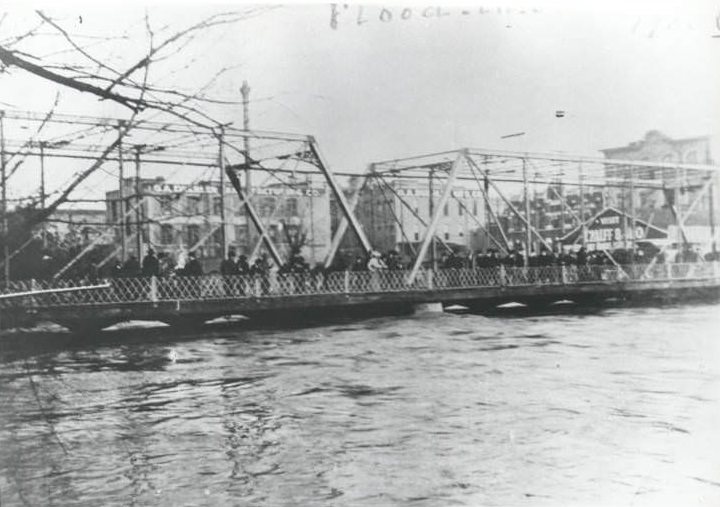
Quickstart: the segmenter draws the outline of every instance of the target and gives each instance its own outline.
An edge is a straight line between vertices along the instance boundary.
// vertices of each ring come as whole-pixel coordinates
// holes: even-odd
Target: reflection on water
[[[167,330],[106,333],[93,339],[72,340],[62,335],[12,338],[0,348],[0,500],[3,505],[474,505],[720,505],[720,343],[717,332],[720,305],[691,307],[632,308],[559,315],[423,315],[293,329],[214,328],[201,336],[177,336]]]

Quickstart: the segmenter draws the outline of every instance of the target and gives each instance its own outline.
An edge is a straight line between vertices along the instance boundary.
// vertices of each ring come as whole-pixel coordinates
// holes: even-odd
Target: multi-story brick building
[[[429,224],[432,212],[436,210],[442,194],[442,189],[438,183],[431,193],[427,182],[399,178],[388,181],[391,190],[378,183],[372,182],[367,184],[356,207],[356,215],[370,242],[375,248],[384,251],[397,250],[406,254],[410,253],[410,245],[418,245],[423,240],[427,227],[422,223]],[[474,250],[489,247],[489,240],[483,229],[486,225],[484,200],[480,191],[469,186],[465,187],[457,185],[453,190],[448,202],[443,206],[435,235],[458,250]],[[353,235],[349,232],[346,237]]]
[[[602,190],[584,191],[584,202],[582,206],[578,189],[574,186],[568,190],[563,190],[559,184],[549,186],[544,193],[531,196],[529,204],[530,212],[530,224],[549,244],[554,244],[562,237],[578,225],[582,220],[586,220],[598,213],[605,207],[605,194]],[[507,207],[499,217],[509,241],[522,249],[527,239],[525,223]],[[525,204],[523,200],[512,200],[513,206],[524,216]],[[537,251],[539,246],[537,239],[533,234],[532,238],[531,251]]]
[[[682,238],[677,232],[676,218],[668,206],[669,201],[674,204],[679,214],[685,214],[710,178],[714,178],[714,201],[717,201],[720,184],[720,174],[707,172],[701,169],[637,167],[632,169],[622,165],[607,165],[605,175],[608,180],[622,184],[622,188],[610,188],[608,194],[608,204],[662,229],[669,229],[672,237]],[[654,162],[669,164],[713,164],[711,152],[711,140],[709,136],[673,139],[655,130],[646,133],[643,139],[621,147],[600,150],[607,159]],[[684,222],[685,238],[697,243],[710,243],[711,213],[716,225],[720,217],[717,202],[713,202],[709,192],[705,192]],[[656,188],[642,188],[645,181],[646,181]],[[634,188],[631,197],[630,179],[632,174]]]
[[[707,178],[706,171],[690,169],[639,167],[630,168],[622,165],[607,165],[605,175],[608,180],[624,185],[623,189],[616,187],[609,192],[610,205],[627,208],[631,201],[639,214],[648,215],[666,204],[666,197],[662,189],[642,188],[644,180],[653,182],[657,188],[663,186],[670,191],[677,192],[677,206],[688,206]],[[710,148],[710,137],[706,136],[678,139],[673,139],[655,130],[647,132],[643,140],[632,142],[626,146],[600,150],[607,159],[652,162],[660,162],[668,164],[712,164]],[[633,200],[629,194],[631,175],[636,186],[641,187],[634,190]],[[708,211],[706,206],[704,212]]]
[[[58,242],[70,239],[70,240],[81,244],[100,244],[111,243],[113,239],[111,234],[108,234],[110,227],[107,221],[105,209],[59,208],[53,212],[49,218],[42,225],[44,234],[54,236]]]
[[[126,216],[126,238],[128,252],[137,256],[137,230],[141,235],[141,248],[151,246],[157,250],[169,252],[194,251],[209,270],[216,268],[223,255],[220,185],[218,181],[203,181],[191,185],[170,183],[161,179],[142,179],[140,185],[139,228],[136,214],[135,179],[129,178],[122,182]],[[254,189],[251,201],[270,237],[281,253],[287,255],[289,248],[288,236],[305,236],[301,252],[309,262],[321,262],[326,254],[330,243],[330,212],[327,188],[304,181],[297,181],[290,184],[268,185]],[[227,245],[240,253],[251,254],[258,236],[237,195],[230,184],[226,184],[224,195],[225,207],[225,230]],[[120,212],[119,190],[106,193],[108,222],[119,224]],[[115,241],[119,243],[121,239],[120,229],[116,226]]]

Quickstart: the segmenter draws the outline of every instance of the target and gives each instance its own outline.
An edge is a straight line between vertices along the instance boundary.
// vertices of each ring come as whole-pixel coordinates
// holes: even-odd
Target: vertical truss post
[[[705,193],[711,188],[712,180],[708,180],[702,188],[683,215],[678,215],[677,211],[674,206],[674,205],[670,207],[676,219],[681,233],[685,239],[685,236],[683,226],[685,221],[694,211],[697,205],[704,196]],[[644,272],[643,277],[646,277],[657,261],[660,255],[666,251],[670,244],[668,243],[662,247],[648,265]]]
[[[710,231],[711,247],[711,251],[713,255],[713,260],[717,262],[716,254],[715,223],[714,201],[715,177],[716,177],[713,173],[710,177],[709,200],[709,217]]]
[[[565,208],[566,204],[565,199],[565,186],[561,180],[558,180],[560,187],[560,193],[556,192],[553,188],[554,193],[559,197],[561,203],[560,210],[560,224],[561,230],[560,237],[562,238],[565,234]]]
[[[349,224],[359,240],[366,254],[369,255],[372,249],[371,245],[367,238],[358,221],[354,215],[342,191],[335,180],[333,175],[320,153],[314,137],[310,136],[308,142],[311,152],[316,160],[317,166],[323,174],[343,212],[344,216],[348,219]]]
[[[221,233],[221,243],[222,251],[221,256],[224,260],[227,256],[228,246],[226,220],[225,193],[225,166],[224,143],[224,135],[225,130],[224,126],[220,126],[218,149],[218,161],[220,193],[220,211]]]
[[[0,160],[1,174],[0,179],[1,193],[2,220],[3,246],[3,256],[4,278],[5,285],[9,282],[10,278],[9,238],[8,222],[7,213],[8,215],[7,200],[7,188],[6,157],[5,142],[4,123],[5,111],[0,111]]]
[[[135,195],[136,193],[135,200],[136,241],[137,257],[140,262],[142,259],[142,245],[143,241],[142,234],[143,227],[142,222],[142,209],[143,205],[141,193],[141,163],[140,154],[142,147],[140,146],[135,146]]]
[[[487,173],[478,168],[479,167],[470,160],[472,164],[486,176],[489,185],[493,187],[498,195],[514,215],[522,222],[530,228],[531,233],[535,235],[538,240],[549,249],[551,248],[547,242],[526,219],[525,217],[500,190],[495,182],[491,179]]]
[[[332,239],[331,244],[324,263],[325,268],[329,268],[332,264],[334,260],[340,245],[348,228],[349,222],[345,214],[343,214],[335,234]],[[371,166],[369,171],[365,173],[357,186],[348,203],[350,212],[354,214],[354,212],[360,199],[360,197],[367,183],[370,172],[374,170],[374,166]]]
[[[120,227],[121,251],[121,262],[125,262],[127,254],[127,243],[125,223],[125,213],[124,190],[123,180],[124,178],[123,141],[125,125],[124,121],[120,120],[117,127],[118,131],[118,176],[119,180],[118,195],[118,212]]]
[[[44,162],[45,158],[44,153],[45,142],[41,141],[39,144],[40,156],[40,203],[41,209],[45,210],[46,202],[45,177],[45,167]],[[46,223],[47,222],[43,221],[41,227],[41,236],[43,248],[47,248],[47,230]]]
[[[428,216],[432,217],[434,213],[434,169],[432,166],[429,170],[429,179],[428,183],[429,193],[429,197],[428,208],[429,212]],[[437,257],[436,244],[434,234],[431,238],[431,259],[432,269],[435,270],[437,269]]]
[[[581,233],[582,241],[582,245],[584,248],[586,241],[586,223],[585,210],[584,187],[584,178],[582,162],[578,162],[578,175],[580,207]]]
[[[529,258],[532,238],[529,194],[528,186],[527,167],[527,160],[523,156],[522,161],[523,193],[524,195],[525,221],[525,241],[526,245],[524,251],[523,259],[525,268],[529,266]]]
[[[631,164],[629,167],[629,172],[630,180],[629,184],[630,194],[629,202],[630,210],[630,244],[634,252],[636,245],[635,229],[636,225],[635,210],[635,193],[634,182],[633,167]]]
[[[451,194],[455,179],[459,168],[466,156],[467,152],[463,151],[454,161],[451,168],[441,197],[433,214],[429,225],[426,231],[419,251],[407,280],[407,284],[411,285],[414,281],[425,257],[431,240],[434,238],[435,231],[439,222],[442,211]]]
[[[387,188],[411,214],[423,227],[427,227],[427,222],[400,196],[396,189],[389,185],[382,175],[378,173],[375,174],[376,180]],[[435,234],[435,241],[440,243],[448,252],[452,252],[452,248],[440,237]]]
[[[471,172],[477,183],[480,190],[483,195],[486,205],[487,211],[497,226],[504,244],[507,252],[511,250],[510,242],[506,235],[501,223],[492,207],[489,194],[489,188],[485,188],[485,186],[480,182],[475,173],[475,170],[479,171],[483,176],[488,187],[491,185],[491,181],[487,172],[480,169],[470,155],[466,155],[466,161],[470,166]]]

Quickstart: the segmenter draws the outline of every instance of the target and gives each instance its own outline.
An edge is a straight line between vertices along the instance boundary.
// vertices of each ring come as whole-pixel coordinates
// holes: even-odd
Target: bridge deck
[[[105,287],[65,292],[56,289],[83,286],[79,281],[34,281],[12,282],[4,292],[30,294],[0,300],[0,317],[3,322],[23,322],[52,321],[73,327],[92,324],[105,325],[125,320],[158,320],[172,322],[189,318],[205,319],[230,314],[253,316],[270,313],[296,312],[344,307],[410,305],[431,302],[458,303],[477,308],[494,306],[508,302],[547,303],[562,299],[586,300],[644,294],[662,294],[691,290],[714,290],[720,287],[720,263],[697,263],[619,266],[559,266],[528,268],[495,268],[424,271],[409,285],[407,271],[359,272],[338,272],[322,275],[274,274],[264,277],[210,275],[201,277],[144,278],[123,278],[108,280]]]

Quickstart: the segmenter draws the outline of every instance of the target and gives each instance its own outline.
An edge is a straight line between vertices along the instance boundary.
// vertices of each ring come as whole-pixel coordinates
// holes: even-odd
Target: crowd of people
[[[219,263],[219,269],[211,272],[228,278],[237,275],[259,278],[265,286],[271,273],[275,276],[291,275],[292,280],[308,281],[320,283],[328,273],[345,271],[360,272],[374,272],[411,269],[411,261],[394,249],[386,252],[371,251],[369,255],[350,256],[339,254],[327,270],[321,262],[311,266],[299,251],[293,251],[286,262],[276,270],[265,252],[260,254],[251,263],[246,255],[237,253],[234,249],[229,249],[227,256]],[[670,257],[659,251],[647,252],[641,249],[616,249],[611,252],[594,250],[588,252],[583,246],[576,251],[555,252],[543,247],[537,252],[531,252],[527,259],[527,267],[574,266],[606,266],[649,263],[655,257],[655,263],[675,262],[684,263],[718,260],[711,254],[702,259],[699,253],[689,248],[682,249]],[[171,256],[163,252],[157,253],[150,247],[141,262],[132,254],[124,263],[116,262],[111,265],[109,271],[100,275],[111,278],[172,277],[195,277],[205,274],[202,265],[194,252],[190,252],[176,264]],[[526,267],[525,253],[517,248],[504,252],[491,248],[481,252],[445,252],[436,260],[439,269],[473,269]]]

